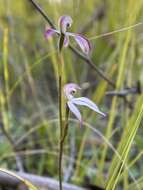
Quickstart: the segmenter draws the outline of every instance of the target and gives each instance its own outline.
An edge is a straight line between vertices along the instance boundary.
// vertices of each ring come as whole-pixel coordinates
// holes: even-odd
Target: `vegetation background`
[[[116,83],[116,89],[109,84],[92,68],[76,55],[69,49],[64,49],[64,83],[73,82],[81,85],[83,89],[81,94],[95,101],[102,111],[108,113],[108,116],[104,119],[86,108],[82,110],[85,123],[84,127],[80,130],[77,120],[71,115],[68,137],[64,149],[63,167],[64,173],[64,181],[82,186],[86,185],[84,181],[89,181],[90,184],[102,187],[106,187],[107,190],[116,189],[143,189],[143,97],[141,91],[143,83],[143,0],[87,0],[38,0],[36,1],[44,10],[57,26],[58,18],[62,15],[70,15],[74,21],[70,31],[81,33],[89,39],[92,45],[92,51],[90,56],[94,64],[109,78]],[[29,0],[0,0],[0,131],[0,167],[12,170],[21,170],[43,176],[48,176],[59,179],[57,170],[59,133],[58,120],[58,104],[57,81],[58,60],[57,53],[57,39],[55,38],[47,41],[44,36],[45,27],[48,23],[44,19],[34,8]],[[114,91],[123,93],[123,96],[111,96],[107,92]],[[75,43],[71,40],[71,44],[77,48]]]

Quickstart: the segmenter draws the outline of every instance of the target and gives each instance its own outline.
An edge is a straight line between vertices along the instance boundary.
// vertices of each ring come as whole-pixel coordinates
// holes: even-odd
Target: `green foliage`
[[[48,25],[42,17],[32,6],[28,0],[21,1],[13,0],[0,0],[1,4],[0,9],[0,84],[0,102],[1,122],[7,132],[15,142],[17,149],[17,155],[20,155],[25,171],[42,175],[47,175],[57,178],[58,176],[58,142],[59,137],[58,114],[57,75],[58,70],[57,39],[45,40],[44,35],[45,26]],[[132,105],[132,109],[127,105],[123,98],[106,96],[106,92],[114,89],[105,81],[87,64],[67,48],[63,50],[64,69],[63,74],[64,82],[74,82],[80,84],[83,88],[82,94],[90,98],[98,104],[102,111],[108,112],[108,117],[104,119],[87,109],[84,109],[83,114],[84,120],[87,124],[81,130],[75,120],[70,120],[69,134],[65,144],[63,162],[64,174],[67,175],[67,168],[72,164],[72,170],[69,181],[83,186],[85,177],[89,177],[92,183],[103,187],[107,186],[107,190],[115,189],[143,189],[143,178],[142,150],[143,142],[142,138],[143,116],[143,96],[138,94],[128,95],[127,99]],[[85,34],[90,40],[92,44],[92,50],[91,57],[95,65],[102,69],[105,74],[116,83],[116,90],[119,91],[128,87],[135,87],[138,80],[143,86],[142,39],[142,24],[134,25],[141,22],[143,15],[143,4],[142,0],[135,1],[129,0],[126,1],[122,0],[117,1],[109,0],[102,2],[98,0],[92,0],[88,1],[82,0],[62,0],[61,3],[53,1],[36,0],[57,26],[58,17],[64,14],[70,15],[73,19],[72,32],[77,32],[83,29],[95,13],[104,4],[103,10],[104,16],[94,21],[90,27],[86,28]],[[15,154],[12,146],[2,130],[0,132],[0,160],[1,166],[12,170],[17,169]],[[72,40],[72,44],[76,47],[75,43]],[[92,128],[87,126],[91,124]]]

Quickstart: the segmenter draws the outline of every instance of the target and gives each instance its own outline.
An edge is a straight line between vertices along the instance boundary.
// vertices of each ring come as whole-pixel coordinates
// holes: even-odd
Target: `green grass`
[[[42,17],[31,5],[28,0],[20,1],[12,0],[0,0],[2,6],[0,6],[0,42],[0,102],[1,120],[7,133],[14,139],[22,159],[22,163],[26,172],[42,175],[47,175],[58,179],[58,169],[56,164],[58,160],[58,144],[59,138],[58,115],[58,98],[57,87],[58,63],[57,44],[58,40],[56,37],[51,40],[45,40],[44,35],[45,26],[48,25]],[[64,149],[64,158],[63,165],[65,169],[64,174],[66,174],[66,169],[71,163],[70,159],[71,151],[75,149],[75,155],[73,155],[74,167],[68,182],[83,185],[85,177],[88,176],[93,184],[104,187],[108,190],[117,189],[143,189],[142,177],[143,173],[142,154],[143,142],[142,138],[143,116],[143,98],[142,94],[129,95],[127,98],[132,104],[133,108],[131,110],[125,103],[123,98],[106,96],[107,91],[114,89],[105,81],[90,67],[82,60],[74,54],[68,48],[63,50],[64,68],[64,82],[74,82],[80,84],[83,88],[81,95],[87,96],[98,104],[101,110],[108,113],[108,117],[104,119],[87,109],[82,109],[85,125],[82,130],[74,119],[70,121],[69,134]],[[142,61],[143,39],[142,31],[143,5],[143,1],[123,0],[116,1],[110,0],[105,0],[105,16],[101,19],[95,21],[91,27],[87,28],[85,35],[89,38],[92,45],[91,59],[106,75],[116,83],[116,90],[119,91],[127,87],[134,87],[138,80],[143,86],[143,65]],[[76,1],[71,0],[60,3],[55,2],[51,3],[47,0],[37,1],[57,26],[59,16],[66,14],[70,15],[74,21],[70,31],[77,32],[84,27],[95,11],[97,11],[102,3],[98,0],[85,1],[81,0]],[[17,169],[13,148],[4,133],[0,130],[0,167],[12,170]],[[75,42],[70,42],[76,47]]]

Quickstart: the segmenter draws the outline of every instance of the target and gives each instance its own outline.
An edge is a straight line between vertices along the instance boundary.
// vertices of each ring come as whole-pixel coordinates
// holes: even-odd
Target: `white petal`
[[[81,125],[82,123],[82,118],[80,112],[74,104],[70,101],[67,102],[67,103],[70,110],[76,117],[80,122]]]
[[[98,107],[94,102],[89,99],[85,97],[81,97],[79,98],[75,98],[71,99],[71,102],[74,104],[79,105],[86,106],[98,113],[105,117],[106,115],[106,114],[100,111]]]

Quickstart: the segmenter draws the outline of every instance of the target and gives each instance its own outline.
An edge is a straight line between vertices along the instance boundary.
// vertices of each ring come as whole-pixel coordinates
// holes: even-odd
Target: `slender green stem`
[[[60,139],[60,144],[59,159],[59,186],[60,190],[62,190],[62,163],[63,149],[64,144],[66,136],[67,136],[68,128],[68,124],[69,110],[68,106],[66,104],[66,115],[65,120],[63,133]]]
[[[60,140],[59,155],[59,186],[60,190],[62,190],[62,159],[63,145],[61,142],[62,136],[62,125],[61,114],[62,116],[61,112],[61,108],[60,104],[61,104],[59,101],[59,110],[60,124]],[[59,100],[60,98],[60,91],[59,93]],[[59,79],[59,84],[60,82],[60,77]]]
[[[59,119],[60,133],[60,137],[62,137],[62,75],[59,75]]]
[[[59,146],[60,144],[59,151],[59,189],[62,190],[62,157],[63,147],[61,141],[63,132],[63,128],[62,123],[63,125],[62,116],[62,79],[61,68],[59,68],[59,118],[60,134],[60,139]]]
[[[59,189],[62,190],[63,189],[62,186],[62,160],[63,146],[63,142],[62,144],[60,140],[60,145],[59,158]]]
[[[68,124],[69,112],[69,108],[66,103],[66,114],[65,118],[64,129],[62,139],[61,139],[63,142],[64,143],[66,137],[68,132]]]
[[[60,139],[59,146],[59,188],[60,190],[64,189],[62,187],[62,161],[63,147],[63,143],[61,143],[62,139],[63,131],[63,124],[62,117],[63,119],[62,114],[63,114],[62,111],[63,113],[62,108],[63,104],[62,103],[62,81],[63,83],[62,78],[62,68],[63,64],[62,55],[62,49],[64,37],[63,35],[60,36],[59,45],[59,70],[58,68],[59,72],[58,70],[59,74],[59,120],[60,132],[60,136],[59,141]]]

